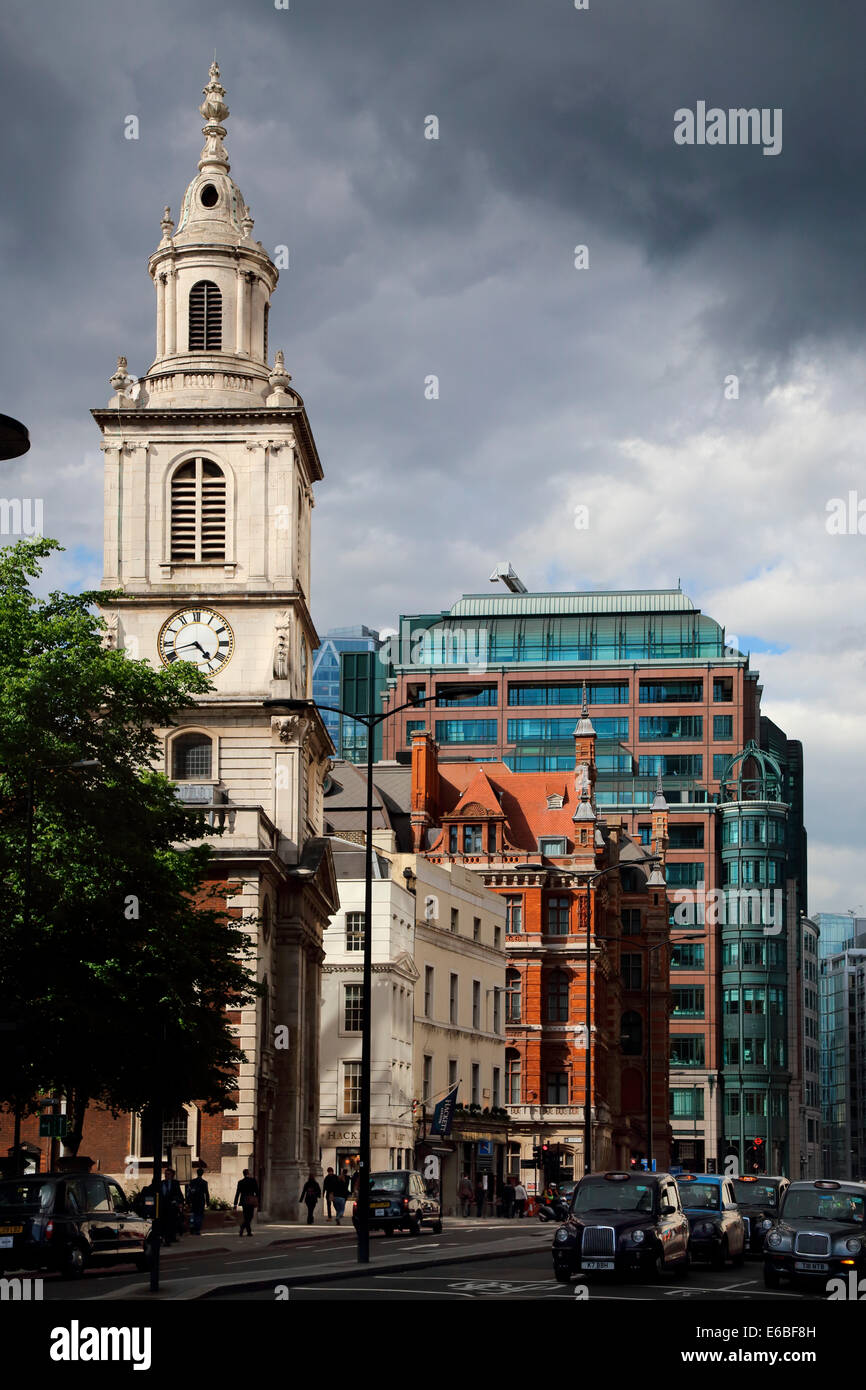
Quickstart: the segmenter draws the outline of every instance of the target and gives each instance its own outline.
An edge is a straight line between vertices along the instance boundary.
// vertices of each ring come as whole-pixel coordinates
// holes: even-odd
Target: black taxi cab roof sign
[[[826,1189],[830,1189],[834,1190],[840,1188],[840,1183],[832,1180],[816,1180],[813,1185],[817,1188]]]
[[[614,1171],[612,1172],[606,1172],[604,1175],[605,1179],[611,1181],[627,1181],[632,1176],[630,1173],[622,1171]]]

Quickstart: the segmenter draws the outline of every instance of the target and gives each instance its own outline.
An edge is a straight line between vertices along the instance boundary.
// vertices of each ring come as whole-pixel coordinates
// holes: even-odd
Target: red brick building
[[[671,1133],[668,1119],[669,915],[663,876],[645,863],[648,853],[666,856],[668,808],[661,794],[652,808],[652,851],[629,837],[619,816],[600,814],[595,804],[596,734],[585,708],[574,732],[574,765],[571,772],[514,773],[501,761],[440,761],[438,745],[427,731],[412,733],[412,846],[435,862],[458,860],[481,874],[487,887],[505,897],[507,903],[506,1106],[512,1118],[512,1166],[529,1159],[536,1141],[557,1145],[562,1174],[582,1174],[587,1022],[586,999],[587,884],[589,880],[593,1168],[628,1166],[632,1156],[648,1153],[648,1053],[652,1056],[652,1153],[660,1168],[669,1162]]]

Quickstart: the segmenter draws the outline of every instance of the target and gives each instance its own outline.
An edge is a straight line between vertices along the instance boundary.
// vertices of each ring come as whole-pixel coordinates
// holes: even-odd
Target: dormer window
[[[567,852],[567,842],[565,838],[541,838],[539,841],[539,852],[544,856],[553,858],[565,856]]]
[[[220,289],[212,282],[204,280],[195,283],[192,287],[189,298],[189,351],[220,351],[222,344],[222,306]]]
[[[463,830],[463,850],[464,854],[478,854],[482,853],[482,827],[479,823],[475,825],[464,825]]]
[[[547,810],[560,809],[563,807],[563,798],[562,794],[552,794],[547,797]]]

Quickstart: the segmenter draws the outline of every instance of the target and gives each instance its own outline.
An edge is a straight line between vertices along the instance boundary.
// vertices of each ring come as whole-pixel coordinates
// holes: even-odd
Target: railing
[[[234,848],[251,848],[276,851],[279,835],[276,827],[260,806],[212,803],[200,805],[190,804],[189,809],[203,815],[208,825],[213,829],[222,833],[218,836],[205,838],[205,842],[213,844],[216,849],[222,844]]]

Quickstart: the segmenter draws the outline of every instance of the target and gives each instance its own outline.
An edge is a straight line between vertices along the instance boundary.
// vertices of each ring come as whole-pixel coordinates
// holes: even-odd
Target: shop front
[[[329,1166],[345,1178],[350,1187],[360,1165],[360,1127],[356,1125],[343,1127],[326,1124],[320,1126],[320,1160],[323,1174]],[[410,1168],[416,1167],[412,1126],[385,1125],[371,1127],[371,1172]]]

